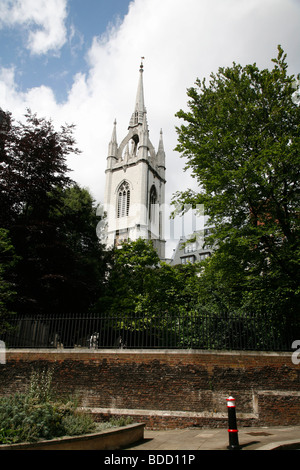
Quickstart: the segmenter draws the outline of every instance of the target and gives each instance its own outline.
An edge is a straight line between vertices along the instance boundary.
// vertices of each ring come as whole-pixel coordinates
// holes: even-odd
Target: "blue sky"
[[[26,45],[30,30],[40,27],[28,21],[24,24],[17,22],[13,25],[7,24],[0,27],[0,67],[7,67],[16,66],[16,80],[21,91],[25,91],[29,88],[44,85],[51,87],[55,93],[57,100],[61,101],[67,98],[67,92],[71,87],[74,74],[81,71],[86,72],[88,67],[85,57],[87,52],[91,46],[94,37],[101,37],[111,25],[119,24],[127,13],[130,1],[124,0],[69,0],[66,6],[66,19],[65,23],[67,38],[65,43],[60,49],[54,48],[49,48],[46,53],[40,54],[33,53]],[[10,3],[0,0],[0,13],[1,11],[1,4]],[[41,0],[36,0],[37,4]]]
[[[103,202],[107,151],[115,118],[117,122],[117,135],[119,145],[127,133],[127,128],[134,106],[141,56],[145,56],[144,67],[144,80],[145,100],[151,141],[157,149],[161,128],[163,133],[167,169],[166,204],[170,203],[175,192],[197,187],[196,183],[184,169],[185,163],[174,150],[177,143],[176,125],[180,124],[174,114],[187,106],[186,89],[194,85],[196,78],[207,78],[221,66],[231,66],[233,61],[242,65],[256,62],[260,68],[274,67],[271,59],[277,56],[277,45],[281,44],[286,53],[290,74],[297,75],[300,71],[300,0],[131,0],[17,0],[0,0],[0,108],[10,111],[16,120],[23,119],[28,107],[39,116],[51,119],[57,128],[67,122],[76,126],[75,137],[82,152],[80,156],[70,156],[68,160],[72,178],[82,186],[89,189],[97,202]]]

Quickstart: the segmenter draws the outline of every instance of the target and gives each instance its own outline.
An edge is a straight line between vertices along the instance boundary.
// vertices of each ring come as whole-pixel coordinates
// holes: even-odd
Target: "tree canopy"
[[[79,187],[70,177],[66,161],[69,154],[79,154],[73,134],[73,125],[62,126],[59,131],[55,130],[52,122],[37,116],[28,111],[25,123],[15,123],[10,114],[2,113],[0,123],[0,200],[1,207],[0,226],[6,230],[18,258],[11,280],[17,293],[14,304],[14,310],[19,313],[55,313],[88,310],[99,295],[105,270],[103,248],[99,243],[96,233],[97,220],[95,202],[87,190]]]
[[[218,246],[215,254],[208,263],[202,281],[208,287],[205,291],[222,299],[223,306],[250,309],[249,304],[262,311],[273,309],[291,314],[297,312],[297,294],[299,297],[299,237],[300,109],[293,97],[295,90],[295,77],[288,75],[286,57],[282,48],[278,45],[278,55],[273,61],[273,69],[260,70],[256,64],[243,66],[235,63],[230,67],[220,68],[217,73],[211,75],[209,84],[198,79],[193,87],[188,90],[188,111],[181,110],[176,114],[185,123],[177,127],[178,143],[176,149],[186,160],[186,168],[190,169],[199,186],[198,192],[189,190],[175,194],[174,201],[178,206],[203,204],[210,224],[214,227],[210,241]],[[277,308],[271,300],[270,295],[277,299]],[[268,294],[270,302],[265,299]]]
[[[115,248],[104,294],[99,301],[100,310],[122,318],[126,315],[137,314],[160,318],[166,314],[172,316],[189,311],[196,307],[198,299],[197,293],[198,289],[198,278],[199,266],[190,264],[186,265],[172,266],[161,261],[150,240],[138,239],[138,240],[125,242],[120,248]]]
[[[0,319],[2,316],[6,316],[11,313],[10,306],[12,305],[16,295],[15,287],[12,281],[8,281],[11,277],[11,272],[17,263],[18,262],[18,258],[15,252],[15,250],[11,242],[8,231],[4,229],[0,228]],[[1,326],[0,331],[1,333]]]
[[[1,159],[0,190],[1,216],[0,225],[4,226],[22,216],[24,220],[25,217],[38,218],[43,217],[49,212],[49,205],[54,203],[54,196],[59,188],[65,188],[72,182],[68,174],[69,170],[66,163],[67,156],[72,153],[78,154],[79,150],[75,146],[75,141],[73,135],[73,125],[62,126],[60,131],[55,130],[52,122],[43,118],[39,118],[28,109],[25,123],[15,123],[9,113],[0,121]]]

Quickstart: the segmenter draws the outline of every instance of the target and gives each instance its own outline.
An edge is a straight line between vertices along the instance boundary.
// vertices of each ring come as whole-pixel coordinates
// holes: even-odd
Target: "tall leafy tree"
[[[122,247],[115,249],[107,284],[106,295],[99,300],[106,305],[101,308],[115,315],[136,314],[152,316],[158,318],[164,315],[175,316],[179,313],[187,312],[197,307],[198,277],[200,266],[191,264],[174,266],[161,262],[151,241],[141,239],[124,243]]]
[[[15,287],[10,274],[18,262],[18,258],[15,252],[15,250],[11,242],[8,230],[0,228],[0,333],[1,331],[1,319],[2,319],[12,313],[11,308],[16,295]]]
[[[25,123],[15,123],[8,112],[0,121],[0,150],[1,154],[0,181],[1,214],[0,225],[5,226],[12,223],[22,217],[24,221],[31,219],[46,219],[50,208],[55,201],[53,197],[58,188],[65,188],[70,184],[71,180],[68,174],[69,170],[66,163],[67,156],[72,153],[78,154],[79,150],[75,147],[75,140],[73,136],[73,126],[63,126],[59,132],[55,130],[52,122],[43,118],[39,118],[28,109]]]
[[[25,123],[15,123],[9,114],[2,113],[0,123],[0,203],[1,207],[0,226],[9,230],[13,245],[20,260],[13,271],[18,294],[15,304],[15,310],[20,313],[52,313],[81,311],[88,309],[99,294],[102,250],[96,234],[97,221],[95,204],[87,190],[82,189],[71,180],[66,161],[69,154],[79,154],[73,134],[73,126],[62,126],[59,132],[55,129],[51,121],[39,118],[28,110]]]
[[[99,242],[96,231],[98,219],[96,214],[97,210],[95,202],[87,189],[82,188],[76,183],[61,191],[60,204],[56,205],[51,215],[51,220],[56,229],[55,243],[48,248],[54,251],[51,258],[54,262],[45,271],[44,281],[50,303],[53,304],[53,296],[56,296],[57,309],[64,312],[71,311],[84,312],[91,309],[103,290],[108,262],[110,258],[110,252],[105,250]]]
[[[110,266],[108,273],[106,287],[104,294],[97,304],[98,308],[114,315],[124,316],[126,314],[131,314],[135,312],[141,296],[147,295],[150,280],[153,278],[155,268],[159,265],[159,258],[151,242],[141,239],[124,242],[121,247],[115,247],[113,251]]]
[[[135,334],[144,336],[145,342],[151,339],[159,345],[162,337],[168,337],[169,344],[177,346],[189,337],[189,345],[191,335],[190,318],[193,317],[198,306],[198,296],[199,288],[198,275],[200,266],[191,264],[179,266],[172,266],[161,262],[151,242],[147,240],[140,239],[136,241],[129,241],[114,250],[112,261],[107,279],[106,288],[97,305],[98,310],[108,313],[109,323],[115,333],[120,328],[125,330],[125,342],[135,338]],[[162,344],[166,344],[163,339]]]
[[[299,298],[299,211],[300,139],[299,131],[300,109],[293,97],[295,90],[295,77],[288,75],[286,57],[282,48],[278,45],[278,54],[272,69],[260,70],[256,64],[243,66],[233,63],[232,67],[220,68],[216,74],[211,74],[210,82],[197,80],[195,86],[188,90],[188,111],[180,110],[176,115],[186,123],[177,128],[178,138],[177,149],[186,160],[186,168],[190,169],[200,188],[196,192],[189,190],[175,195],[176,205],[204,204],[206,212],[214,229],[210,243],[217,243],[218,249],[207,265],[206,273],[202,279],[206,294],[210,292],[210,302],[215,294],[214,309],[218,304],[222,309],[241,308],[259,311],[276,310],[279,315],[296,315]]]

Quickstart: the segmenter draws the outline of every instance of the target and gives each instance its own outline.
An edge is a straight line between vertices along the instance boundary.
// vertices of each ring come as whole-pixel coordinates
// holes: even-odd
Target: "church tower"
[[[165,154],[161,130],[157,152],[150,141],[147,120],[147,114],[144,102],[143,71],[143,63],[140,64],[139,79],[134,110],[130,120],[127,134],[120,144],[117,143],[116,120],[114,124],[112,135],[108,148],[105,194],[104,199],[104,209],[107,214],[106,246],[117,246],[124,241],[129,240],[134,241],[140,238],[151,240],[161,259],[165,258],[164,223],[164,216],[163,212],[165,201]]]

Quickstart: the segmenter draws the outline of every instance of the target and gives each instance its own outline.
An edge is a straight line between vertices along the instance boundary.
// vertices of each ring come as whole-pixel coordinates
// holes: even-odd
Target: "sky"
[[[141,57],[145,57],[144,64],[144,91],[151,142],[157,148],[162,128],[166,158],[166,204],[170,204],[173,195],[190,187],[195,188],[196,183],[184,169],[185,162],[174,149],[177,143],[176,126],[182,123],[174,115],[181,109],[187,109],[187,89],[193,86],[197,78],[207,78],[220,67],[229,66],[234,62],[244,65],[255,62],[259,68],[272,68],[271,59],[277,56],[277,44],[281,45],[287,55],[288,73],[296,75],[300,72],[300,0],[42,0],[0,0],[0,107],[5,111],[10,111],[16,120],[23,120],[28,107],[40,117],[50,118],[57,129],[66,123],[76,125],[74,134],[82,154],[69,156],[67,164],[72,171],[70,176],[83,187],[88,188],[98,204],[103,202],[107,151],[113,128],[113,123],[116,118],[118,143],[126,136],[129,122],[133,110],[138,82]]]

